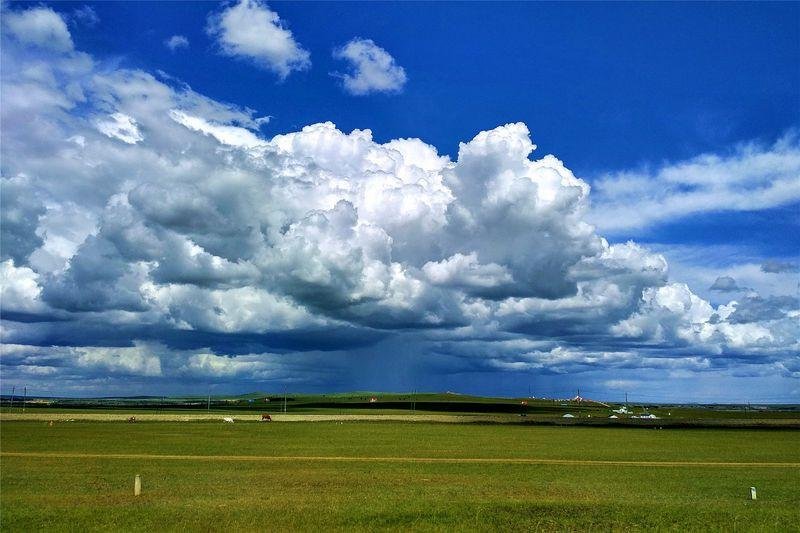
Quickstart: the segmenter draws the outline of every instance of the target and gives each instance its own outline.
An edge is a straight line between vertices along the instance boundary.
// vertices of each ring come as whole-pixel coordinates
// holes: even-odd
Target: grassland
[[[800,525],[800,432],[784,430],[655,429],[344,421],[308,423],[143,422],[135,424],[83,421],[55,423],[5,420],[0,428],[0,527],[4,531],[59,530],[370,530],[611,530],[640,529],[792,531]],[[142,475],[144,490],[139,498],[132,496],[133,476]],[[748,487],[758,486],[759,501],[747,501]]]
[[[10,396],[0,397],[0,420],[58,420],[72,418],[78,420],[121,420],[133,415],[149,421],[219,420],[224,416],[234,416],[240,420],[256,420],[266,411],[282,421],[313,421],[339,419],[356,420],[400,420],[534,424],[681,427],[780,427],[800,429],[800,405],[771,406],[719,405],[706,406],[680,405],[630,404],[630,412],[611,419],[612,409],[621,407],[600,402],[530,398],[493,398],[450,393],[406,393],[350,392],[338,394],[302,394],[272,395],[264,393],[253,393],[235,396],[183,397],[83,398],[41,398],[29,399],[24,410],[19,397],[13,405]],[[636,418],[645,413],[658,417],[652,420]],[[562,418],[567,412],[575,418]]]

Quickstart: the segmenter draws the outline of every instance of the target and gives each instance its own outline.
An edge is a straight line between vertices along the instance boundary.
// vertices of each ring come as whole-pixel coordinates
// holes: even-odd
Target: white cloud
[[[216,38],[223,53],[227,55],[249,59],[258,66],[271,70],[284,80],[292,71],[301,71],[310,67],[310,54],[296,42],[291,31],[286,28],[283,20],[264,3],[257,0],[241,0],[219,13],[211,15],[208,21],[208,33]]]
[[[593,206],[590,220],[606,231],[630,231],[696,214],[719,211],[744,211],[766,209],[800,201],[800,143],[795,133],[789,133],[772,145],[766,147],[753,143],[741,145],[728,155],[704,154],[688,160],[665,165],[654,171],[647,170],[612,173],[601,177],[593,184]]]
[[[175,51],[182,48],[189,48],[189,39],[182,35],[173,35],[164,41],[164,45],[172,51]]]
[[[109,115],[107,119],[99,120],[96,122],[96,126],[99,131],[108,137],[117,139],[128,144],[136,144],[144,139],[138,127],[136,120],[124,113],[116,112]]]
[[[249,130],[240,127],[221,124],[215,124],[198,117],[191,116],[184,112],[177,110],[170,110],[169,116],[178,123],[194,131],[200,132],[213,137],[218,141],[223,144],[235,147],[246,148],[252,148],[265,145],[266,143]],[[256,119],[258,125],[260,119]]]
[[[12,11],[3,9],[3,24],[9,33],[23,43],[53,50],[59,52],[69,52],[74,48],[71,36],[66,24],[60,15],[51,9],[43,7],[37,7],[23,11]]]
[[[458,286],[478,288],[492,288],[505,284],[513,283],[513,278],[508,270],[504,266],[493,263],[485,265],[479,263],[476,252],[466,255],[459,253],[439,262],[428,262],[421,268],[427,277],[433,284]]]
[[[275,375],[274,366],[263,358],[243,357],[234,358],[205,353],[190,355],[183,366],[177,370],[180,374],[202,378],[231,378],[237,376],[245,376],[251,379],[267,379]]]
[[[391,93],[401,92],[407,80],[405,71],[386,50],[380,47],[369,39],[354,38],[343,46],[333,50],[333,58],[348,61],[351,72],[343,74],[333,74],[342,78],[343,86],[348,93],[355,95],[365,95],[378,92]]]
[[[26,312],[38,312],[47,309],[40,300],[41,290],[39,283],[39,275],[29,267],[18,267],[14,265],[14,261],[9,259],[0,263],[0,303],[5,311]]]
[[[161,361],[159,357],[151,352],[146,344],[129,348],[102,348],[96,347],[79,349],[76,361],[77,365],[96,369],[100,368],[108,372],[121,374],[151,377],[162,375]]]

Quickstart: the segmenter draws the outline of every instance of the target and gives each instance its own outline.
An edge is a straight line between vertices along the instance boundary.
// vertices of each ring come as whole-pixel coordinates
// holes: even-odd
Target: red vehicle
[[[271,416],[268,414],[262,414],[261,417],[261,421],[264,422],[271,422],[272,420]]]

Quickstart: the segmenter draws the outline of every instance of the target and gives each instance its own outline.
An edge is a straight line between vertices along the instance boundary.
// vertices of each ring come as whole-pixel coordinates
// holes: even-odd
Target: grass
[[[3,422],[0,431],[0,527],[3,531],[70,530],[140,531],[149,530],[423,530],[606,530],[637,529],[797,531],[800,513],[800,432],[707,429],[662,430],[611,428],[363,422],[277,423],[153,423],[72,422],[49,426],[41,422]],[[795,463],[783,468],[764,466],[630,466],[591,464],[536,464],[505,462],[457,462],[465,458],[714,462],[719,463]],[[229,456],[300,456],[308,459],[222,460],[86,457],[66,457],[76,453]],[[142,474],[144,493],[137,499],[132,496],[133,476]],[[416,462],[361,458],[439,458],[444,462]],[[749,486],[759,487],[759,501],[746,500]],[[57,454],[53,456],[12,456],[13,452]],[[352,457],[326,462],[312,457]]]

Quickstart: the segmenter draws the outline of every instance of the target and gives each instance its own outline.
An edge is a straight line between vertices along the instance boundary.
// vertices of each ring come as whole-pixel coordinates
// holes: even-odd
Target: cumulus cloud
[[[598,178],[593,185],[593,207],[590,219],[603,230],[612,232],[631,231],[692,215],[718,211],[749,211],[776,207],[800,201],[800,144],[796,132],[791,132],[770,146],[751,143],[740,145],[730,154],[704,154],[687,160],[665,165],[655,169],[634,170],[607,174]]]
[[[189,47],[189,39],[182,35],[173,35],[164,41],[164,45],[172,51],[176,51],[176,50]]]
[[[382,367],[413,352],[437,371],[542,371],[565,374],[599,368],[637,368],[698,372],[746,363],[791,374],[798,344],[798,301],[780,294],[748,294],[737,300],[714,305],[672,278],[665,257],[633,242],[609,243],[590,223],[590,187],[554,155],[532,156],[536,148],[526,124],[510,123],[486,130],[461,143],[454,158],[415,138],[376,142],[370,130],[342,131],[328,121],[265,139],[257,133],[261,121],[253,110],[216,101],[140,70],[102,68],[84,53],[55,51],[31,60],[21,43],[4,46],[2,175],[3,344],[23,347],[4,360],[4,374],[21,379],[36,370],[79,386],[81,376],[123,376],[175,380],[214,376],[271,380],[292,375],[285,365],[298,358],[305,361],[302,372],[315,377],[356,353],[360,361],[379,360]]]
[[[369,39],[355,38],[333,51],[333,58],[348,61],[351,70],[344,74],[335,73],[334,75],[341,78],[344,89],[352,95],[365,95],[378,92],[391,93],[401,92],[408,78],[405,71],[386,50],[382,48]]]
[[[285,79],[294,71],[301,71],[311,67],[310,54],[295,39],[291,31],[285,27],[285,22],[264,3],[257,0],[242,0],[231,5],[219,13],[213,14],[208,19],[207,30],[210,35],[216,38],[222,52],[227,55],[246,59],[261,67],[275,72],[281,79]]]
[[[41,288],[39,284],[39,275],[29,267],[17,267],[12,259],[0,262],[0,279],[2,283],[0,287],[0,302],[3,310],[27,313],[34,313],[45,309],[40,300]]]
[[[60,52],[70,52],[73,48],[73,42],[67,26],[62,17],[50,8],[38,7],[22,11],[8,10],[3,5],[3,25],[10,35],[23,43]]]

